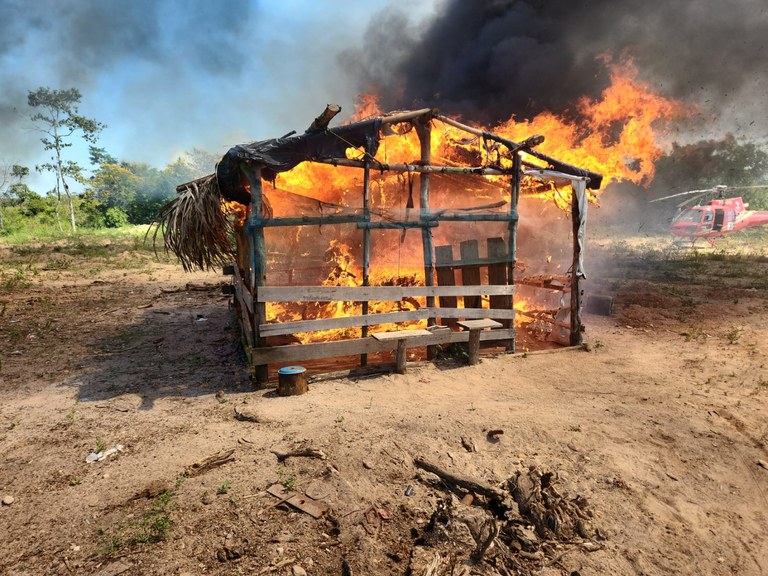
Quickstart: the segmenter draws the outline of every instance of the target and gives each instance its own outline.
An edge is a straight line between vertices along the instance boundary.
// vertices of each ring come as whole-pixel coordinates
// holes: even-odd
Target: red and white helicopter
[[[669,231],[672,235],[692,240],[702,238],[713,241],[747,228],[768,225],[768,211],[758,211],[748,210],[748,204],[744,203],[741,197],[725,197],[726,191],[733,191],[751,189],[768,188],[768,185],[731,187],[720,185],[710,189],[688,191],[649,201],[656,202],[684,196],[692,197],[677,205],[678,212],[672,221]],[[708,201],[701,203],[708,196]]]

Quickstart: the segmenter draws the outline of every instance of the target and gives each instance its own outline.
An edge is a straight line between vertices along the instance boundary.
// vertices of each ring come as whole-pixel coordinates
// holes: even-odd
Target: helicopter
[[[726,197],[726,191],[733,191],[749,189],[768,188],[768,185],[729,187],[721,184],[710,189],[692,190],[649,201],[656,202],[684,196],[692,196],[676,206],[679,212],[673,218],[669,231],[671,235],[693,240],[704,238],[711,242],[744,229],[768,224],[768,211],[758,211],[748,210],[748,204],[744,203],[742,197]],[[708,197],[711,199],[702,204],[701,200]]]

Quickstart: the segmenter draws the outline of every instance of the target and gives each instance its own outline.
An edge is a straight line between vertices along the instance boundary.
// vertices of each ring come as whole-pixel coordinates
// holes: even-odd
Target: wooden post
[[[435,247],[435,266],[437,282],[438,286],[455,286],[455,270],[452,265],[453,259],[453,248],[449,245]],[[454,296],[439,296],[439,306],[446,308],[457,308],[457,298]],[[445,326],[454,327],[458,320],[454,318],[440,319]]]
[[[573,241],[573,255],[571,279],[571,292],[570,305],[571,309],[570,320],[570,345],[575,346],[582,345],[583,341],[581,315],[581,299],[578,270],[581,251],[579,240],[579,234],[581,219],[577,186],[572,184],[572,194],[571,209]]]
[[[364,168],[363,193],[363,204],[364,218],[366,222],[370,222],[370,157],[366,153]],[[363,230],[363,268],[362,272],[363,276],[363,286],[369,286],[370,262],[370,228],[366,226]],[[362,315],[368,315],[369,305],[368,301],[362,301]],[[363,368],[367,365],[367,354],[361,354],[360,359],[360,364]],[[363,338],[368,337],[368,326],[362,326],[361,333]]]
[[[499,237],[487,239],[487,253],[489,258],[497,259],[500,263],[489,264],[488,268],[489,280],[489,285],[507,285],[507,248],[503,238]],[[511,296],[490,296],[489,305],[491,309],[501,309],[512,310],[513,308]],[[501,321],[503,328],[511,328],[514,324],[513,320],[503,319]],[[506,342],[504,347],[509,347],[510,342]]]
[[[421,227],[422,235],[425,282],[425,286],[434,286],[433,240],[431,227]],[[430,118],[416,120],[414,123],[420,143],[421,152],[420,157],[421,165],[429,165],[431,161],[431,129]],[[420,183],[420,219],[423,223],[429,211],[429,173],[421,173],[419,177]],[[433,359],[435,355],[435,346],[427,346],[427,359]],[[435,309],[435,297],[426,297],[427,308]],[[427,320],[428,327],[436,325],[436,319],[431,316]]]
[[[406,374],[406,339],[402,338],[397,341],[396,358],[396,372],[400,374]]]
[[[249,182],[251,195],[251,213],[248,228],[251,240],[250,245],[251,266],[250,275],[250,287],[253,294],[254,311],[253,326],[253,340],[256,347],[266,346],[266,339],[259,335],[259,325],[266,323],[266,304],[258,301],[258,287],[266,285],[266,253],[263,226],[254,222],[262,218],[263,197],[260,165],[240,165]],[[268,380],[268,365],[254,365],[254,374],[256,384],[260,386],[266,384]]]
[[[480,332],[486,328],[500,328],[502,324],[491,319],[478,319],[474,320],[466,320],[458,322],[458,325],[469,331],[468,344],[468,361],[469,365],[476,365],[479,361],[480,337]]]
[[[516,152],[513,156],[513,176],[511,182],[510,215],[510,220],[508,226],[507,274],[507,284],[511,286],[515,285],[515,270],[517,251],[517,226],[519,218],[518,207],[522,174],[522,167],[520,153]],[[507,351],[514,354],[516,345],[514,338],[507,345]],[[514,296],[510,298],[510,309],[514,309]]]
[[[496,259],[499,263],[492,263],[488,265],[488,269],[489,285],[507,285],[507,267],[506,263],[507,255],[507,247],[502,237],[487,238],[487,254],[489,258]],[[490,308],[495,309],[510,309],[510,298],[506,296],[490,296]]]
[[[479,250],[477,240],[468,240],[460,243],[460,255],[462,266],[461,270],[462,276],[462,285],[469,286],[476,286],[481,284],[480,264],[472,266],[467,264],[470,262],[479,262]],[[482,300],[480,296],[463,296],[464,308],[482,308]]]

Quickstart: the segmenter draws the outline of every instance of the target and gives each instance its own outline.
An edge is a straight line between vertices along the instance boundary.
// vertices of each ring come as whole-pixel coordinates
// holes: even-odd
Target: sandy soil
[[[475,368],[448,362],[411,367],[407,374],[313,382],[307,395],[286,398],[250,386],[233,314],[216,285],[226,280],[215,274],[184,275],[177,267],[114,248],[97,257],[61,249],[55,253],[3,251],[4,262],[26,260],[26,275],[5,266],[0,301],[0,496],[5,500],[0,509],[0,572],[4,574],[356,574],[644,574],[768,574],[768,468],[766,408],[768,404],[768,259],[762,256],[672,262],[605,244],[602,251],[613,266],[600,270],[590,289],[616,295],[612,317],[586,315],[588,351],[486,357]],[[494,517],[488,500],[479,496],[471,506],[458,502],[463,493],[415,464],[417,457],[494,489],[504,489],[507,480],[532,469],[552,473],[559,494],[578,504],[588,522],[583,535],[544,539],[529,550],[512,550],[497,539],[474,564],[468,557],[476,545],[471,526]],[[319,520],[265,492],[277,483],[329,506]],[[198,473],[191,465],[229,448],[235,449],[229,461]],[[291,457],[280,463],[275,453],[303,448],[320,450],[326,458]],[[89,453],[122,444],[121,452],[100,462],[86,463]],[[450,509],[440,531],[436,509]],[[257,421],[235,419],[236,409]],[[526,530],[526,520],[517,518],[515,530]]]

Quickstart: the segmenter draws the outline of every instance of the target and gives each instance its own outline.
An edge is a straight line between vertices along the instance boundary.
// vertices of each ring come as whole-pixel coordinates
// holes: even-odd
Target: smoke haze
[[[197,147],[221,154],[237,143],[281,135],[292,129],[303,130],[328,102],[340,103],[349,114],[356,95],[377,84],[384,110],[426,105],[490,126],[513,115],[523,119],[545,109],[567,113],[582,96],[596,96],[608,83],[608,72],[600,55],[633,57],[642,78],[660,93],[700,105],[700,113],[678,138],[719,138],[728,130],[740,136],[765,140],[768,122],[764,109],[768,96],[768,7],[763,0],[596,0],[584,3],[567,0],[435,0],[416,4],[405,0],[373,0],[351,3],[321,3],[290,0],[278,3],[243,0],[226,2],[131,0],[4,0],[0,5],[0,160],[32,166],[46,160],[30,118],[26,92],[45,86],[60,89],[77,87],[83,95],[80,112],[108,125],[98,143],[118,158],[163,166],[185,150]]]

